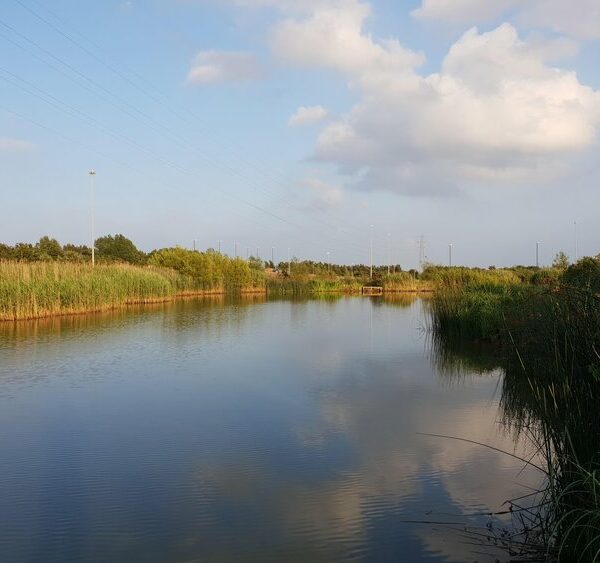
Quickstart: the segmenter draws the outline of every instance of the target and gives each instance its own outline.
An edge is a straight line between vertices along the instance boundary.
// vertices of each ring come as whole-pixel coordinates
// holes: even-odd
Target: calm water
[[[524,486],[535,481],[513,458],[476,445],[418,434],[439,433],[477,440],[513,451],[513,445],[498,423],[499,372],[459,373],[442,368],[427,349],[422,302],[360,298],[302,301],[226,300],[215,298],[109,314],[0,325],[0,561],[484,561],[498,557],[458,531],[463,525],[485,525],[487,518],[467,515],[499,509],[504,500],[526,493]],[[459,524],[413,523],[421,520]]]

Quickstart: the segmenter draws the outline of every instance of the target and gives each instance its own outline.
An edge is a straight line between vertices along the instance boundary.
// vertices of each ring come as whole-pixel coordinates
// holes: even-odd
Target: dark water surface
[[[535,481],[514,458],[473,444],[424,436],[424,432],[461,436],[513,451],[513,443],[497,422],[500,373],[443,367],[427,349],[421,301],[356,298],[298,301],[267,301],[257,298],[192,300],[125,312],[0,325],[0,561],[492,561],[503,554],[491,553],[449,525],[408,522],[418,520],[485,525],[487,518],[464,516],[499,509],[504,500],[524,494]]]

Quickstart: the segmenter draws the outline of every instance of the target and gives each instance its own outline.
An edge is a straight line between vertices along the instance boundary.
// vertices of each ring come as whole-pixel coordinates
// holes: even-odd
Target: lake
[[[299,300],[268,300],[260,296],[196,299],[101,314],[0,325],[0,561],[490,561],[509,559],[468,530],[503,525],[484,513],[505,509],[503,501],[525,494],[541,477],[510,456],[473,443],[424,435],[441,434],[472,440],[514,452],[513,438],[498,421],[502,373],[496,369],[444,361],[429,348],[424,302],[400,295],[393,299],[349,297]]]

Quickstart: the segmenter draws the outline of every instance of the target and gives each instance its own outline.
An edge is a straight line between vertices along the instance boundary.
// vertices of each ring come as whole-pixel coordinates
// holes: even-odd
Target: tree
[[[137,248],[133,242],[120,233],[113,236],[109,235],[96,239],[95,244],[98,254],[99,259],[123,261],[133,264],[139,264],[144,262],[146,258],[145,254]]]
[[[14,258],[14,252],[13,248],[5,244],[1,243],[0,244],[0,260],[9,260]]]
[[[16,243],[14,249],[14,258],[18,260],[30,261],[34,261],[39,259],[39,254],[36,248],[32,244],[28,243]]]
[[[52,239],[47,236],[43,236],[39,241],[36,246],[38,252],[41,259],[46,260],[48,259],[55,260],[61,257],[63,253],[62,247],[56,239]]]
[[[91,248],[85,245],[64,244],[63,249],[63,259],[68,260],[80,261],[83,260],[89,260],[91,257]]]
[[[559,251],[556,255],[553,261],[552,266],[559,269],[564,270],[569,266],[570,261],[568,256],[562,251]]]
[[[248,260],[248,264],[250,268],[255,270],[262,271],[264,270],[264,265],[261,259],[253,256],[250,256]]]

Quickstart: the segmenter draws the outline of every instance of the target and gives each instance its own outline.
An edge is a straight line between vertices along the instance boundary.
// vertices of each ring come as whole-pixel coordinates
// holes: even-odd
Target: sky
[[[591,0],[106,0],[97,3],[70,0],[2,0],[0,16],[0,240],[11,244],[51,235],[62,242],[89,243],[92,205],[90,169],[94,169],[94,210],[96,235],[123,233],[144,250],[177,245],[202,249],[221,245],[223,252],[287,260],[287,256],[342,263],[370,263],[371,243],[375,264],[398,263],[407,269],[418,265],[421,236],[428,262],[447,264],[451,244],[453,264],[484,267],[535,263],[537,242],[541,264],[549,264],[558,250],[574,257],[600,253],[598,129],[600,125],[600,1]]]

